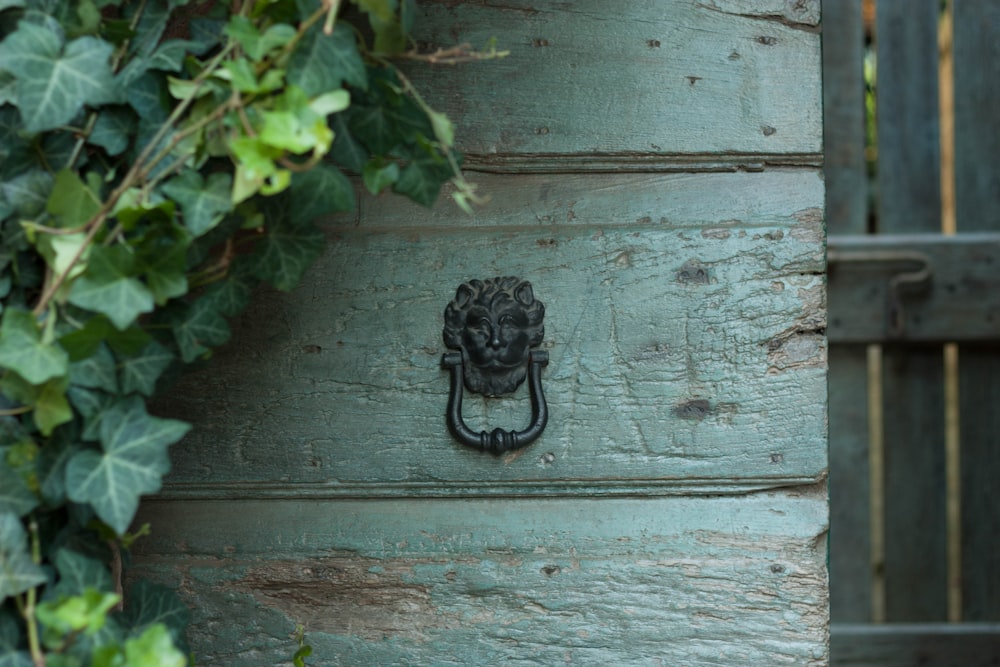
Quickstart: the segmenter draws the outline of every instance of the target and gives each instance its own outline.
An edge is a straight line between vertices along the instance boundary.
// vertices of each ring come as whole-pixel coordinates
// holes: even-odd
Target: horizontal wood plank
[[[649,169],[670,165],[676,156],[689,169],[693,164],[758,163],[806,157],[814,163],[821,150],[819,0],[803,0],[793,3],[771,0],[654,1],[628,2],[628,10],[604,0],[576,0],[570,4],[548,0],[511,0],[500,3],[441,0],[419,3],[415,35],[424,50],[466,42],[478,48],[499,35],[498,48],[511,51],[507,58],[452,68],[414,68],[413,76],[428,102],[454,119],[460,146],[477,168],[524,168],[527,160],[537,169],[601,169],[633,163]],[[763,157],[748,162],[748,153]]]
[[[263,293],[236,324],[234,341],[216,355],[210,369],[193,374],[160,404],[160,413],[195,421],[193,434],[176,447],[167,493],[211,497],[269,495],[448,494],[702,492],[811,483],[825,476],[826,356],[821,213],[807,205],[821,200],[822,181],[816,172],[778,171],[755,174],[564,176],[554,183],[544,176],[498,176],[483,179],[496,204],[489,228],[448,206],[414,219],[414,210],[392,198],[364,201],[365,224],[330,225],[331,248],[293,294]],[[531,281],[546,307],[545,342],[551,361],[542,374],[551,417],[542,438],[525,451],[499,458],[460,447],[445,430],[448,374],[441,369],[443,309],[464,280],[514,274]],[[527,390],[523,386],[512,399],[466,398],[465,419],[473,429],[523,428],[528,419]]]
[[[924,667],[992,667],[1000,663],[1000,624],[974,623],[935,623],[913,624],[899,623],[877,624],[836,624],[831,625],[831,667],[912,667],[916,665]]]
[[[153,535],[140,541],[132,576],[147,576],[177,587],[192,610],[191,644],[203,664],[280,664],[294,652],[293,628],[302,623],[317,665],[392,665],[544,664],[733,666],[738,665],[826,666],[826,491],[820,487],[735,498],[397,500],[372,501],[154,502],[145,504],[140,520],[153,523]]]
[[[1000,281],[996,267],[1000,265],[1000,234],[985,232],[946,237],[938,234],[833,236],[829,237],[829,338],[831,342],[992,342],[1000,338]],[[915,274],[924,268],[930,272],[922,279],[903,282],[897,289],[902,315],[902,329],[897,334],[890,331],[890,281],[894,275]]]

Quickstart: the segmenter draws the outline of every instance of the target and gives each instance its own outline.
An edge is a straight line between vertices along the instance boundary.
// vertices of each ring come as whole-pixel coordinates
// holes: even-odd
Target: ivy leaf
[[[188,659],[174,645],[170,634],[162,624],[154,624],[146,629],[139,637],[126,640],[124,647],[124,664],[136,667],[185,667]]]
[[[73,436],[66,433],[72,429],[60,429],[46,444],[41,450],[37,463],[37,474],[42,497],[47,504],[54,507],[64,503],[66,499],[65,482],[65,471],[68,461],[80,448]]]
[[[191,304],[177,304],[170,317],[173,333],[184,362],[189,363],[206,353],[213,347],[223,344],[230,338],[231,332],[227,321],[202,298]]]
[[[287,76],[288,82],[302,88],[308,96],[312,97],[341,88],[346,84],[359,88],[366,88],[368,84],[365,66],[359,54],[353,30],[342,22],[335,25],[332,35],[325,35],[321,25],[317,25],[308,30],[293,53],[289,62]]]
[[[72,361],[80,360],[95,353],[99,345],[104,342],[108,343],[114,351],[124,354],[132,354],[142,348],[150,340],[150,336],[138,326],[134,326],[122,331],[117,330],[106,317],[99,315],[87,320],[81,328],[64,335],[59,339],[62,346],[69,354]]]
[[[200,299],[209,308],[213,309],[226,316],[231,317],[236,315],[243,311],[249,301],[253,288],[257,283],[250,270],[246,270],[246,263],[240,263],[233,268],[225,279],[212,285]]]
[[[386,162],[380,158],[374,158],[364,165],[362,173],[362,178],[366,188],[371,194],[375,195],[380,194],[385,188],[394,184],[398,181],[400,171],[398,165],[394,162]]]
[[[60,35],[49,28],[26,21],[20,21],[17,30],[0,43],[0,62],[3,68],[16,77],[16,98],[26,130],[32,133],[54,129],[71,121],[84,105],[98,105],[115,101],[116,89],[110,64],[113,45],[94,37],[81,37],[64,46]]]
[[[279,23],[271,26],[262,34],[248,18],[237,15],[233,15],[226,26],[225,33],[237,41],[248,56],[254,61],[260,61],[273,49],[282,47],[293,39],[296,33],[295,27],[284,23]]]
[[[297,224],[287,216],[275,216],[275,219],[268,221],[264,238],[260,240],[254,254],[257,261],[257,270],[260,278],[278,289],[286,291],[293,289],[299,282],[304,273],[322,252],[325,239],[322,233],[311,224]],[[296,219],[304,216],[297,214]]]
[[[150,57],[144,60],[143,63],[146,69],[173,72],[177,72],[181,70],[185,58],[198,44],[189,40],[175,39],[169,39],[160,43]]]
[[[70,382],[75,385],[90,388],[101,389],[110,393],[117,393],[118,386],[115,360],[108,346],[102,343],[97,348],[93,354],[70,364],[69,369]]]
[[[45,582],[46,578],[42,569],[32,561],[28,549],[26,534],[19,518],[14,513],[0,513],[0,602],[11,596],[19,594]]]
[[[191,425],[175,420],[155,418],[147,414],[143,399],[135,395],[117,401],[100,422],[100,438],[103,451],[86,450],[76,453],[67,464],[66,479],[68,497],[75,502],[89,503],[100,518],[119,535],[124,534],[134,516],[141,494],[159,491],[162,477],[171,468],[166,448],[181,438],[189,429]]]
[[[136,121],[134,114],[124,107],[105,107],[100,111],[94,126],[87,139],[88,143],[101,147],[112,157],[119,155],[127,149],[131,136],[135,133]]]
[[[414,159],[403,169],[394,187],[395,192],[408,196],[414,201],[428,207],[432,205],[437,197],[443,184],[451,178],[452,173],[448,165],[439,159],[432,157]]]
[[[50,379],[65,375],[68,369],[68,354],[57,344],[49,344],[43,343],[35,318],[29,311],[8,307],[3,314],[3,319],[0,325],[0,366],[13,370],[31,384],[39,385]]]
[[[63,169],[56,174],[46,205],[46,210],[51,214],[57,217],[63,227],[72,228],[79,227],[85,224],[97,213],[101,205],[100,199],[80,178],[74,171]]]
[[[119,245],[108,247],[98,245],[92,248],[86,272],[75,281],[69,294],[70,303],[83,308],[106,315],[119,330],[125,330],[143,313],[152,312],[154,305],[153,295],[145,285],[131,275],[135,259],[127,247]]]
[[[9,513],[19,517],[25,515],[39,505],[39,500],[29,487],[21,475],[6,463],[0,455],[0,514]],[[0,450],[1,455],[4,450]]]
[[[207,183],[198,171],[188,169],[162,186],[163,192],[179,203],[184,216],[184,224],[194,237],[199,237],[215,227],[232,208],[230,196],[232,185],[231,177],[224,173],[214,173],[208,176]]]
[[[44,625],[43,643],[54,648],[60,645],[65,635],[81,632],[87,636],[94,636],[104,625],[108,612],[119,602],[119,597],[112,593],[103,592],[88,586],[81,594],[67,597],[61,596],[55,600],[48,600],[39,604],[36,609],[37,618]]]
[[[33,169],[0,184],[0,191],[8,204],[23,218],[34,218],[44,211],[47,199],[53,183],[53,176],[40,169]]]
[[[34,405],[33,418],[41,433],[45,436],[50,436],[56,427],[73,420],[73,413],[66,398],[66,384],[64,379],[54,379],[42,385],[39,389],[37,397],[33,401]]]
[[[93,391],[76,387],[70,387],[67,393],[69,400],[83,418],[83,431],[81,436],[84,440],[95,441],[99,439],[102,425],[105,419],[109,414],[113,414],[113,409],[116,403],[116,397],[100,391]]]
[[[175,357],[168,349],[155,341],[150,341],[138,354],[125,358],[121,363],[120,371],[122,392],[127,393],[137,392],[146,396],[153,396],[157,380],[164,370],[174,361]]]
[[[58,596],[70,596],[82,594],[87,588],[102,590],[113,589],[113,582],[105,564],[98,560],[91,558],[69,548],[61,548],[56,551],[53,560],[59,575],[59,580],[53,588],[53,593]]]
[[[331,149],[330,156],[339,164],[351,171],[361,173],[369,157],[369,153],[353,136],[347,125],[347,113],[338,113],[329,120],[330,127],[334,132],[334,142]]]
[[[146,580],[140,580],[130,587],[123,618],[124,623],[133,631],[144,630],[156,624],[163,624],[169,631],[174,641],[179,644],[183,643],[184,632],[189,622],[190,611],[173,590],[165,586],[159,585]]]
[[[292,222],[296,224],[311,223],[322,216],[354,210],[356,203],[354,187],[349,179],[338,169],[324,165],[320,165],[310,170],[293,174],[290,190],[291,198],[296,204],[287,211]]]
[[[23,631],[15,616],[15,610],[0,605],[0,667],[34,667],[28,650],[20,650]]]
[[[185,272],[187,264],[187,250],[190,243],[190,235],[184,228],[174,224],[154,227],[143,239],[137,250],[137,270],[143,274],[147,286],[151,292],[157,305],[163,305],[170,299],[184,295],[188,290],[188,284]]]

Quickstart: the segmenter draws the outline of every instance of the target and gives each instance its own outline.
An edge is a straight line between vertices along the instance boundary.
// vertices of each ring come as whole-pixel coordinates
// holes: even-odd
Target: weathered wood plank
[[[883,375],[886,480],[885,489],[885,569],[887,621],[933,621],[946,619],[947,572],[945,542],[946,531],[944,465],[943,363],[941,350],[885,349]],[[939,3],[935,0],[881,0],[877,3],[878,109],[878,230],[883,233],[940,232],[940,152],[938,127],[937,26]]]
[[[1000,473],[1000,448],[996,446],[1000,425],[1000,415],[995,407],[1000,399],[1000,346],[988,349],[960,348],[962,564],[962,619],[973,621],[1000,621],[1000,530],[1000,510],[993,491]],[[964,0],[954,6],[955,34],[954,45],[956,176],[956,215],[958,231],[1000,231],[1000,168],[996,165],[1000,142],[997,132],[997,110],[1000,106],[1000,6],[993,2]]]
[[[873,578],[870,510],[870,481],[867,384],[868,378],[867,356],[864,346],[838,345],[830,350],[830,476],[831,530],[830,543],[831,619],[834,623],[869,621],[872,616]]]
[[[153,536],[139,542],[137,575],[149,575],[178,587],[193,610],[191,641],[201,663],[217,665],[279,664],[295,652],[290,633],[301,622],[318,665],[586,664],[591,665],[826,665],[826,511],[824,486],[801,490],[733,498],[394,500],[377,501],[155,502],[145,505],[142,520],[153,522]]]
[[[533,158],[536,169],[604,169],[624,162],[650,169],[671,164],[670,156],[697,156],[706,164],[745,163],[747,153],[762,156],[749,162],[784,161],[804,156],[813,163],[821,148],[819,13],[819,0],[785,3],[772,0],[659,2],[654,0],[628,3],[628,10],[603,0],[578,0],[570,4],[548,0],[514,0],[501,3],[436,1],[419,3],[416,36],[427,49],[467,42],[478,46],[499,35],[499,47],[510,51],[508,58],[470,66],[487,85],[467,86],[468,76],[443,76],[439,70],[413,72],[427,100],[454,118],[461,147],[476,166],[501,168]]]
[[[832,343],[897,342],[941,343],[948,342],[988,343],[1000,339],[1000,275],[995,268],[1000,265],[1000,234],[981,232],[947,237],[939,234],[901,234],[830,236],[828,240],[829,277],[828,282],[829,319],[828,336]],[[902,329],[893,332],[890,318],[891,280],[909,273],[915,280],[901,283],[895,291],[898,298],[892,299],[901,311]],[[922,279],[918,274],[925,269],[929,271]]]
[[[238,324],[234,342],[216,356],[210,370],[192,375],[160,410],[195,421],[194,434],[178,446],[168,492],[193,494],[524,493],[700,492],[811,482],[825,476],[826,360],[822,225],[817,209],[801,207],[821,201],[822,181],[815,172],[771,172],[755,174],[564,176],[554,182],[544,176],[496,176],[483,180],[498,205],[493,227],[478,226],[458,211],[438,209],[425,225],[392,199],[363,203],[364,224],[330,227],[332,245],[300,290],[291,295],[262,293]],[[533,282],[536,296],[546,304],[546,346],[552,359],[542,375],[551,417],[541,440],[523,453],[499,459],[459,447],[448,435],[443,418],[448,389],[447,374],[440,369],[442,312],[458,285],[469,278],[516,274]],[[473,428],[522,428],[529,418],[525,388],[513,399],[467,398],[466,419]]]
[[[892,624],[868,625],[835,624],[831,630],[831,666],[836,667],[911,667],[918,665],[929,667],[992,667],[1000,662],[1000,624],[916,624],[890,623]]]
[[[829,234],[863,234],[867,227],[869,187],[865,155],[866,110],[865,105],[865,85],[863,72],[864,38],[861,2],[824,2],[823,11],[823,37],[824,173],[826,185],[826,215]]]
[[[827,333],[831,343],[829,371],[829,438],[831,523],[830,546],[831,616],[832,623],[870,620],[872,613],[872,583],[871,542],[867,384],[868,380],[866,348],[859,345],[834,345],[833,322],[842,323],[847,313],[852,323],[865,317],[842,309],[843,294],[828,285],[829,323]],[[863,234],[867,228],[869,186],[865,157],[865,85],[863,74],[864,33],[861,2],[828,2],[823,3],[824,174],[826,185],[826,219],[830,234]]]

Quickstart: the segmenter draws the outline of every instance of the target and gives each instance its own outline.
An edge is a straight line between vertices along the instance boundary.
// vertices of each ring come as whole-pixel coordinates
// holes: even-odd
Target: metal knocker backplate
[[[548,353],[534,348],[541,344],[544,333],[544,304],[535,298],[530,283],[515,277],[499,277],[486,280],[472,280],[461,285],[444,312],[445,325],[443,333],[445,345],[455,351],[443,354],[441,365],[451,371],[450,391],[446,416],[449,431],[460,443],[479,450],[498,454],[527,446],[539,437],[546,426],[548,413],[541,384],[541,368],[548,363]],[[531,424],[522,431],[497,429],[477,433],[467,426],[462,417],[463,389],[489,397],[511,394],[528,377],[531,400]]]

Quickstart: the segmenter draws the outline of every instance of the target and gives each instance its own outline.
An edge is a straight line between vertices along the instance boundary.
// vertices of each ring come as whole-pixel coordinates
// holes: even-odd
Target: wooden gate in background
[[[1000,4],[992,0],[880,0],[872,3],[876,62],[877,142],[868,148],[875,167],[867,174],[864,57],[866,33],[862,1],[826,0],[823,7],[827,208],[829,239],[830,440],[832,661],[834,665],[921,665],[967,667],[1000,663],[1000,459],[1000,199]],[[943,55],[939,74],[939,28]]]

